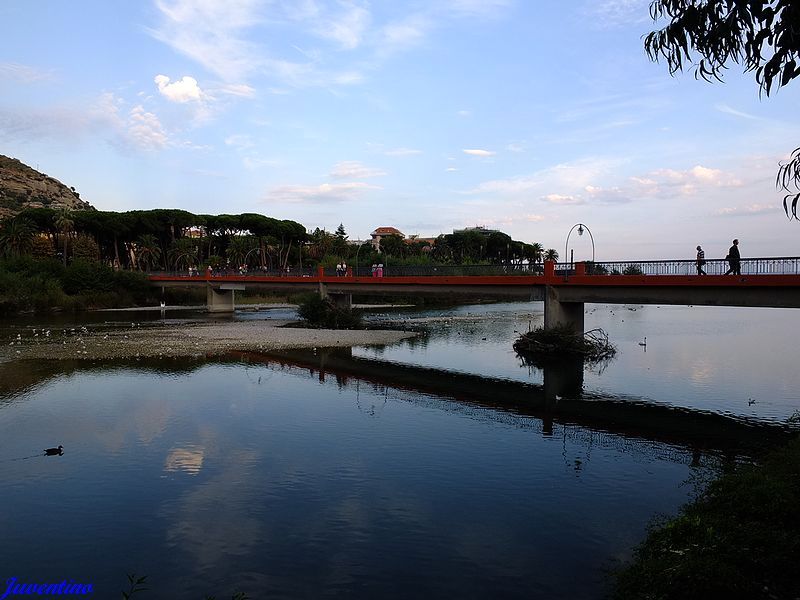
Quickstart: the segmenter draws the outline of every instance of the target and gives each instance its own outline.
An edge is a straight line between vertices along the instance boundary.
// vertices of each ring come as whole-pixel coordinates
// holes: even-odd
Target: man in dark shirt
[[[734,238],[732,247],[730,247],[727,258],[729,263],[729,269],[725,273],[725,275],[730,274],[741,275],[740,253],[738,247],[739,240]]]

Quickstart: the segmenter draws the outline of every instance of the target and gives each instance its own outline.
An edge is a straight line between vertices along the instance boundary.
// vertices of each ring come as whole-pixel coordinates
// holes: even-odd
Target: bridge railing
[[[623,261],[586,263],[586,275],[698,275],[696,260],[662,260],[660,261]],[[767,257],[765,258],[742,258],[740,263],[742,275],[762,275],[767,274],[796,275],[800,274],[800,257]],[[710,259],[701,267],[707,275],[724,275],[728,270],[730,265],[726,259]],[[556,267],[556,273],[563,272],[575,273],[575,266],[568,263],[559,263]]]
[[[216,269],[209,274],[211,279],[223,277],[237,277],[241,276],[252,277],[317,277],[317,269],[310,267],[299,268],[295,267],[291,267],[284,270],[278,269],[267,269],[253,268],[243,271],[236,269]],[[209,275],[204,271],[199,271],[190,275],[187,269],[179,271],[153,271],[148,274],[152,276],[159,276],[191,279],[205,279]]]
[[[386,265],[373,271],[372,265],[361,265],[352,268],[352,276],[365,277],[447,277],[470,276],[522,276],[543,275],[544,269],[542,264],[530,265],[526,264],[522,265],[509,264],[507,265],[478,265],[400,266]],[[335,269],[325,269],[325,276],[336,276]]]

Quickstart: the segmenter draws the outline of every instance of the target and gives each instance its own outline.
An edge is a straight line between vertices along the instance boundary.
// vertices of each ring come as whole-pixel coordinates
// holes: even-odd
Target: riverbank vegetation
[[[539,243],[526,244],[498,231],[466,230],[425,240],[385,234],[376,246],[372,240],[352,244],[342,224],[332,233],[317,229],[310,233],[299,223],[252,213],[233,215],[200,215],[181,210],[159,209],[119,213],[110,211],[28,208],[0,222],[0,269],[2,281],[0,308],[5,314],[23,310],[72,309],[127,306],[160,300],[197,302],[196,295],[169,291],[163,297],[145,289],[145,278],[130,274],[164,271],[198,274],[210,269],[216,273],[310,274],[320,267],[332,271],[342,262],[358,275],[369,275],[372,264],[380,264],[384,275],[415,275],[418,268],[429,274],[431,268],[446,267],[448,275],[481,274],[480,267],[501,265],[510,270],[541,271],[543,258],[558,258],[555,250],[544,251]]]
[[[616,354],[616,348],[609,342],[607,333],[601,329],[594,329],[583,333],[574,331],[568,326],[557,326],[549,328],[537,328],[522,335],[514,342],[513,347],[518,356],[528,364],[539,366],[549,361],[558,359],[565,356],[574,357],[580,357],[589,362],[597,363],[609,360]]]
[[[116,271],[98,262],[81,259],[74,260],[67,266],[54,259],[38,259],[24,256],[0,260],[0,316],[28,311],[69,310],[78,310],[90,308],[110,308],[157,302],[157,290],[151,287],[144,274],[130,271]]]
[[[796,575],[797,561],[800,556],[800,437],[784,447],[774,451],[757,464],[739,465],[710,484],[704,493],[685,507],[677,517],[654,526],[643,543],[636,549],[633,562],[617,573],[614,597],[618,600],[649,599],[688,599],[725,598],[730,600],[800,598],[800,581]]]
[[[329,298],[323,298],[315,294],[309,294],[300,303],[298,309],[298,315],[304,320],[306,325],[316,328],[325,329],[359,329],[363,328],[361,311],[352,307],[338,306]]]

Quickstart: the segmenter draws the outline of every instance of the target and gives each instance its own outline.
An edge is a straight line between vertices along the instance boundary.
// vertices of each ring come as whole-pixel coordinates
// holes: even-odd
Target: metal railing
[[[477,265],[401,266],[385,265],[374,270],[371,265],[361,265],[349,268],[347,275],[337,273],[335,267],[322,270],[325,277],[348,276],[361,277],[417,277],[508,276],[543,276],[545,269],[542,263],[531,264]],[[583,267],[586,275],[598,276],[607,275],[698,275],[695,260],[657,260],[653,261],[626,261],[571,263],[556,263],[554,267],[555,277],[575,276]],[[741,275],[800,275],[800,257],[768,257],[764,258],[743,258],[740,262]],[[216,270],[211,273],[211,278],[232,277],[317,277],[320,271],[315,266],[282,270],[253,268],[243,272],[237,269]],[[724,259],[710,259],[702,267],[707,275],[723,275],[729,270],[729,262]],[[204,270],[190,276],[188,270],[153,272],[149,275],[202,280],[207,279]]]
[[[530,265],[476,265],[402,266],[385,265],[373,271],[371,264],[352,268],[352,276],[365,277],[453,277],[464,276],[522,276],[543,275],[544,269],[542,264]],[[335,269],[325,269],[325,276],[336,276]]]
[[[623,261],[586,263],[586,275],[698,275],[696,260],[662,260],[660,261]],[[741,275],[796,275],[800,274],[800,257],[769,257],[765,258],[741,258],[740,263]],[[707,275],[721,275],[726,274],[730,267],[728,260],[724,259],[712,259],[706,261],[702,268]],[[575,273],[575,266],[567,263],[561,263],[556,266],[557,275],[560,270]]]

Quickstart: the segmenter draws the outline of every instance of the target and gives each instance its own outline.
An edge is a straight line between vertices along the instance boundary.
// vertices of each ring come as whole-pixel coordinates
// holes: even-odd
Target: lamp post
[[[591,240],[592,248],[592,263],[596,262],[595,261],[595,245],[594,241],[593,236],[589,228],[585,224],[579,223],[573,226],[568,233],[565,244],[565,261],[569,250],[569,239],[572,232],[574,230],[577,228],[578,235],[582,237],[584,230],[589,234]],[[571,258],[569,262],[572,262]]]
[[[362,242],[364,243],[359,243],[358,246],[355,258],[355,274],[356,278],[359,275],[358,270],[358,257],[360,250],[363,245],[366,245],[367,242]]]

